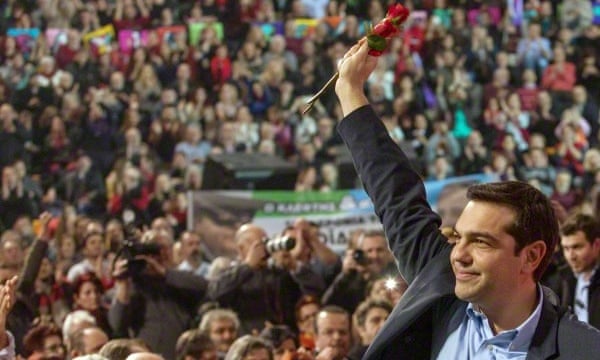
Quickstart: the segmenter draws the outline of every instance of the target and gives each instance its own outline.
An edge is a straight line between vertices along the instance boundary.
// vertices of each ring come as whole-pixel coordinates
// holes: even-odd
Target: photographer
[[[297,300],[303,293],[315,293],[320,290],[313,288],[314,284],[318,284],[320,280],[316,274],[306,265],[302,265],[291,270],[268,266],[269,256],[265,245],[266,233],[262,228],[252,224],[245,224],[238,229],[235,235],[235,240],[238,252],[239,263],[226,270],[214,281],[210,282],[208,296],[211,300],[218,301],[221,306],[233,309],[239,314],[242,325],[240,333],[245,334],[250,333],[254,330],[261,331],[266,321],[275,324],[284,324],[295,328],[294,307]]]
[[[387,246],[385,235],[382,231],[375,230],[373,231],[367,231],[360,235],[355,249],[347,249],[345,256],[343,260],[342,270],[335,279],[326,291],[322,298],[322,304],[327,305],[334,304],[342,307],[352,314],[358,305],[365,297],[368,282],[373,279],[384,274],[397,275],[397,270],[393,261],[393,258]]]
[[[115,262],[113,274],[116,284],[115,298],[109,310],[109,321],[117,337],[126,337],[131,331],[134,337],[141,339],[152,346],[153,350],[168,359],[173,359],[175,346],[178,336],[190,327],[200,301],[204,298],[208,282],[204,278],[189,272],[175,270],[172,258],[172,250],[173,238],[168,232],[160,230],[150,230],[143,234],[140,243],[135,247],[137,254],[133,251],[129,258],[118,257]],[[137,264],[145,264],[143,269]]]

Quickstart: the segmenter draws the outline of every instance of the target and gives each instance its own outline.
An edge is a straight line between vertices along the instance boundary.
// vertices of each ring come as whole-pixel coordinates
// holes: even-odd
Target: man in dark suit
[[[600,223],[592,216],[584,214],[576,214],[569,218],[561,227],[561,245],[568,268],[562,269],[560,273],[563,281],[561,298],[564,304],[571,307],[578,319],[600,329],[600,272],[597,271],[600,254]]]
[[[550,260],[552,251],[559,239],[558,225],[551,204],[542,193],[525,183],[507,182],[471,186],[467,195],[469,201],[458,220],[449,239],[439,232],[440,219],[427,204],[422,179],[411,169],[408,159],[390,138],[386,129],[371,108],[362,89],[366,80],[375,67],[377,59],[368,55],[368,46],[364,40],[347,52],[340,66],[336,90],[345,117],[337,128],[351,153],[358,173],[384,227],[390,247],[397,261],[400,272],[410,286],[374,340],[363,359],[489,359],[493,358],[546,359],[588,359],[600,353],[600,333],[559,308],[557,296],[537,283]]]

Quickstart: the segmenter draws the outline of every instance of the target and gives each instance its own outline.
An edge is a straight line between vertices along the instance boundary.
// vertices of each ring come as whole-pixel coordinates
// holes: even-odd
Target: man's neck
[[[186,260],[191,267],[195,269],[196,267],[197,269],[200,264],[201,263],[200,258],[193,256],[189,256]]]
[[[503,299],[490,306],[484,307],[473,304],[477,310],[483,312],[488,319],[490,327],[495,335],[501,332],[508,330],[515,329],[528,319],[535,310],[539,301],[537,285],[534,283],[526,288],[521,289],[523,296],[512,296],[508,303]]]
[[[594,268],[584,271],[581,272],[576,274],[577,278],[580,278],[585,281],[589,281],[595,272],[596,268],[595,266]]]

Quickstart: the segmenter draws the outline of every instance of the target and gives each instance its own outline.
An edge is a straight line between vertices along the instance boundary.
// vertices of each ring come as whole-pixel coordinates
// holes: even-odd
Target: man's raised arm
[[[352,155],[354,164],[367,192],[374,204],[376,213],[384,226],[390,247],[397,261],[401,274],[409,284],[428,262],[432,258],[449,246],[445,238],[439,231],[440,219],[430,208],[426,200],[424,185],[419,175],[413,170],[407,157],[390,137],[387,130],[372,109],[364,92],[364,84],[376,65],[377,58],[368,55],[368,45],[362,40],[346,53],[339,67],[339,76],[335,89],[343,110],[344,118],[338,127],[339,132]]]

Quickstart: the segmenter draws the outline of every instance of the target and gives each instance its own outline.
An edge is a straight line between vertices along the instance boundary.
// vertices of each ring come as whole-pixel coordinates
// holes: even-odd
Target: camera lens
[[[288,251],[294,248],[296,242],[295,238],[287,236],[280,237],[273,239],[265,239],[265,247],[268,253],[271,254],[278,251]]]
[[[355,249],[352,255],[353,259],[360,265],[366,265],[368,262],[368,260],[366,256],[364,251],[360,249]]]

